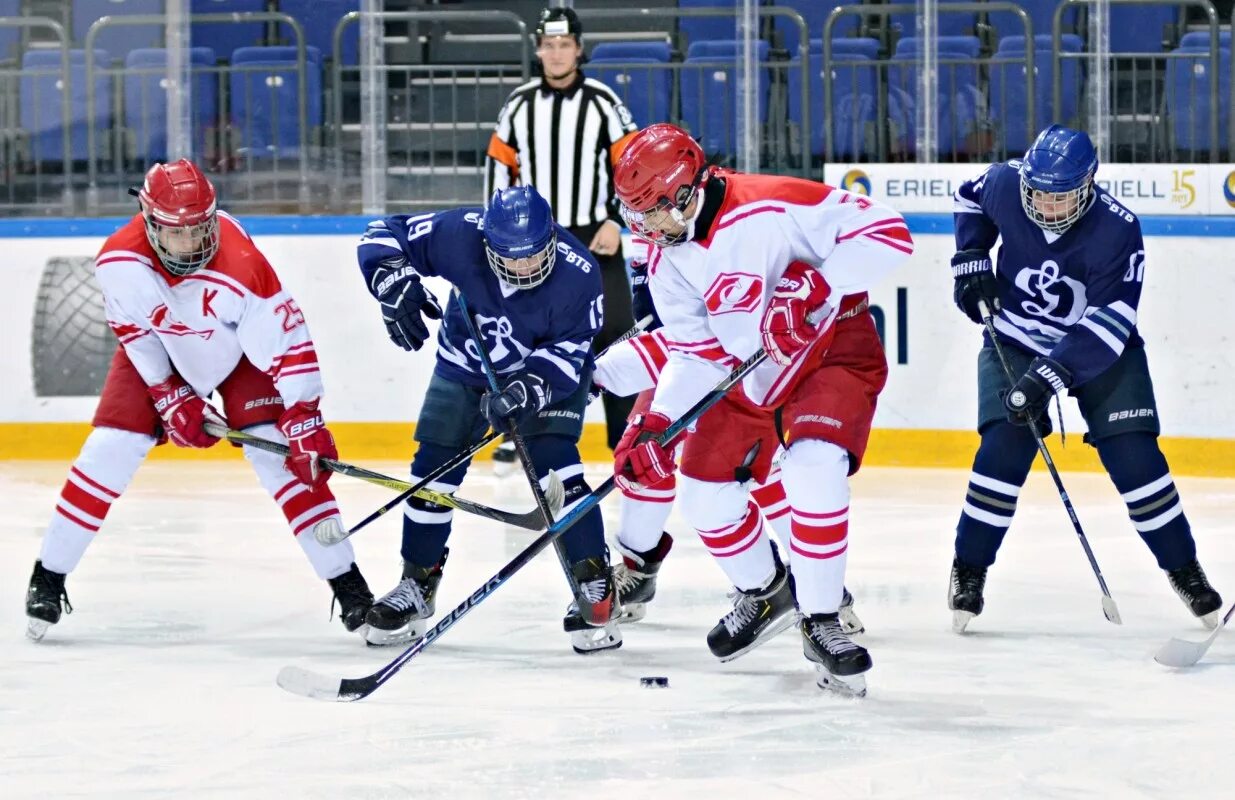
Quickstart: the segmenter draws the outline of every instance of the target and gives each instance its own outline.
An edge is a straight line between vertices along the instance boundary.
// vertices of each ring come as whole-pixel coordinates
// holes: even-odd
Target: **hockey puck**
[[[667,677],[655,676],[650,677],[640,677],[640,684],[642,687],[655,688],[668,688],[669,682]]]

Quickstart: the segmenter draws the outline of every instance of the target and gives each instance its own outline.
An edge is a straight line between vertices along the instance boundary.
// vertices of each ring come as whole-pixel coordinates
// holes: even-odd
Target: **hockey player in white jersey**
[[[615,455],[616,473],[655,489],[678,469],[673,457],[655,438],[733,368],[763,347],[771,357],[698,421],[683,448],[679,486],[682,511],[735,586],[735,605],[708,634],[709,648],[722,661],[738,656],[794,623],[797,606],[806,657],[817,665],[820,687],[863,695],[871,656],[842,631],[839,617],[848,539],[849,476],[862,462],[877,397],[886,380],[887,364],[868,307],[866,291],[912,253],[913,243],[901,215],[870,199],[806,180],[724,172],[709,167],[698,144],[678,127],[658,123],[637,134],[615,169],[615,184],[628,226],[657,246],[648,264],[652,294],[664,324],[670,355],[648,413],[630,425]],[[740,478],[765,479],[778,445],[786,447],[781,469],[791,517],[791,581]]]
[[[323,388],[315,350],[303,314],[238,221],[216,209],[216,191],[194,163],[182,160],[150,169],[138,194],[140,211],[104,243],[96,259],[96,276],[103,293],[108,323],[119,340],[93,420],[93,430],[71,468],[48,526],[27,592],[28,635],[36,641],[71,608],[64,585],[151,448],[168,440],[181,447],[208,448],[220,441],[205,430],[205,423],[225,424],[291,446],[287,459],[247,447],[243,449],[264,487],[283,511],[293,534],[319,577],[328,581],[348,631],[360,629],[373,597],[355,563],[350,542],[323,548],[312,533],[320,525],[341,525],[340,515],[319,460],[338,456],[319,409]],[[207,401],[216,390],[222,401],[222,415]]]

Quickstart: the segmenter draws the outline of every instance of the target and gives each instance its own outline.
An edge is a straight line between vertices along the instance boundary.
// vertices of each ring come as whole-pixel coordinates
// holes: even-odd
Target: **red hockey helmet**
[[[614,182],[623,218],[632,231],[658,245],[674,245],[686,240],[687,223],[683,214],[706,177],[708,166],[702,147],[684,130],[668,123],[658,123],[650,126],[635,135],[623,152],[614,169]]]
[[[166,270],[177,277],[187,275],[204,267],[218,251],[219,240],[215,189],[198,167],[186,158],[173,163],[155,165],[147,173],[138,196],[149,242]]]

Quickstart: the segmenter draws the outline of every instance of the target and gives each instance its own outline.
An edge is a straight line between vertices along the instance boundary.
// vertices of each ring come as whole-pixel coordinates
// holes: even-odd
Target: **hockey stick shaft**
[[[340,701],[355,701],[367,697],[392,677],[427,646],[439,638],[521,569],[553,541],[598,505],[616,486],[614,475],[610,477],[537,538],[416,642],[375,673],[362,678],[330,679],[297,667],[286,667],[280,672],[278,682],[281,687],[291,692],[316,699]],[[767,358],[766,351],[760,349],[723,379],[668,428],[657,440],[663,447],[670,447],[679,436]]]
[[[1114,624],[1122,624],[1121,617],[1083,528],[1038,426],[1036,418],[1026,415],[1027,424],[1067,513],[1099,585],[1103,596],[1102,604],[1105,617]],[[997,336],[990,306],[983,300],[979,300],[979,309],[988,335],[1006,376],[1010,387],[1015,385],[1016,379],[1008,359]]]
[[[404,492],[403,497],[415,496],[436,504],[514,526],[532,530],[543,530],[543,523],[539,511],[520,513],[508,512],[430,489],[424,486],[436,476],[431,476],[415,485],[386,475],[332,459],[321,459],[322,466],[330,471],[356,478],[377,485]],[[240,444],[284,456],[290,455],[290,448],[286,445],[242,432],[206,423],[207,433]],[[348,532],[348,537],[362,526],[358,525]],[[372,520],[367,519],[362,525]]]

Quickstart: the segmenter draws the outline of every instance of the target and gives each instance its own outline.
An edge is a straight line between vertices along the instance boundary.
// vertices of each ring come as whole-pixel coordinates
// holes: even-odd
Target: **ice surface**
[[[1126,622],[1119,628],[1103,620],[1097,586],[1051,485],[1040,472],[1032,476],[1008,539],[988,582],[987,609],[964,637],[951,634],[945,594],[953,530],[968,474],[958,471],[866,469],[855,481],[848,574],[875,664],[865,701],[844,700],[819,692],[793,631],[730,665],[717,664],[703,644],[706,631],[726,609],[724,576],[675,515],[670,526],[678,539],[645,622],[625,627],[620,651],[583,658],[572,653],[559,621],[569,599],[556,559],[546,552],[367,700],[349,705],[294,698],[274,685],[277,671],[290,664],[341,677],[361,677],[393,658],[397,650],[367,649],[327,616],[330,599],[245,464],[146,464],[66,587],[76,608],[37,645],[24,639],[23,591],[66,468],[64,464],[0,463],[0,797],[522,798],[1022,798],[1235,796],[1235,773],[1225,761],[1235,712],[1235,635],[1221,636],[1198,667],[1180,672],[1159,667],[1150,656],[1170,635],[1204,638],[1131,528],[1116,492],[1101,475],[1063,476]],[[1235,600],[1235,481],[1180,479],[1181,493],[1198,535],[1202,560],[1216,587]],[[459,515],[438,609],[452,608],[532,537]],[[361,567],[379,595],[398,578],[398,519],[394,514],[353,538]],[[514,508],[531,507],[519,474],[498,482],[481,466],[465,485],[468,496]],[[358,519],[389,496],[383,490],[338,477],[332,481],[349,521]],[[669,676],[669,689],[640,688],[644,675]]]

